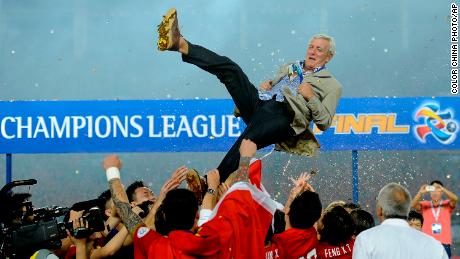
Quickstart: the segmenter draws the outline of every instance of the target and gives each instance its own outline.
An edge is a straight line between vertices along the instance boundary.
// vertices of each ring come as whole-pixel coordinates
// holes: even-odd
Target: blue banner
[[[213,99],[215,100],[143,100],[107,101],[0,101],[0,153],[53,153],[120,152],[201,152],[227,151],[244,129],[245,125],[242,120],[233,116],[233,104],[231,100]],[[325,132],[314,129],[323,150],[421,150],[460,149],[460,142],[457,137],[459,126],[459,119],[455,112],[460,110],[460,99],[456,97],[418,98],[342,98],[330,129]]]

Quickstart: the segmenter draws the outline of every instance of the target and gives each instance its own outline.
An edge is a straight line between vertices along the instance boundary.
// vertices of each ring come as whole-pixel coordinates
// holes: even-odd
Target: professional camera
[[[56,206],[34,209],[31,202],[27,200],[31,195],[27,193],[14,193],[10,190],[16,186],[27,185],[33,185],[38,182],[34,179],[28,180],[20,180],[11,182],[5,185],[0,191],[0,229],[0,258],[19,258],[28,256],[35,251],[44,248],[59,248],[61,245],[60,239],[67,237],[64,223],[58,223],[57,218],[63,216],[69,212],[69,209]]]
[[[73,223],[71,222],[66,223],[66,228],[70,231],[71,235],[77,238],[83,238],[88,236],[95,232],[102,231],[105,229],[105,223],[103,217],[99,208],[105,204],[105,199],[96,199],[75,203],[71,208],[71,210],[78,211],[85,211],[82,217],[84,221],[88,223],[88,227],[82,227],[74,229],[73,227]]]

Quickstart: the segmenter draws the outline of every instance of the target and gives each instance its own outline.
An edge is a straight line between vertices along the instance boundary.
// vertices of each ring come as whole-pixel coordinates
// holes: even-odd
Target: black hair
[[[31,193],[16,193],[10,192],[6,197],[0,204],[1,209],[2,207],[2,211],[0,215],[0,221],[2,221],[6,223],[7,224],[11,223],[12,221],[23,216],[22,206],[26,206],[27,200],[31,197]]]
[[[349,213],[342,206],[337,206],[328,211],[324,214],[322,218],[322,222],[323,228],[319,229],[320,239],[321,242],[325,242],[331,245],[336,246],[343,244],[350,240],[354,232],[354,224],[352,219]]]
[[[424,220],[422,214],[421,214],[418,212],[413,210],[412,209],[409,213],[407,221],[415,220],[419,220],[423,226],[423,224]]]
[[[285,229],[286,222],[285,221],[285,217],[284,219],[285,213],[282,211],[277,209],[274,214],[273,217],[273,227],[271,224],[266,235],[265,241],[265,245],[268,245],[272,238],[274,234],[277,234],[283,232]]]
[[[373,227],[375,226],[375,222],[373,216],[368,212],[362,209],[354,209],[350,214],[355,226],[354,235],[357,235],[363,231]]]
[[[355,209],[359,209],[361,208],[360,205],[352,202],[346,202],[348,203],[344,203],[346,204],[342,206],[346,209],[354,210]]]
[[[302,229],[306,229],[312,227],[316,221],[320,218],[321,214],[322,208],[321,202],[318,194],[310,191],[306,191],[296,197],[292,202],[290,206],[288,216],[292,227]]]
[[[196,215],[198,208],[198,202],[193,192],[187,189],[174,189],[167,193],[162,203],[158,209],[155,216],[155,228],[157,232],[163,235],[168,235],[170,231],[177,230],[190,230],[194,226]]]
[[[434,180],[429,184],[431,185],[435,184],[435,183],[440,185],[443,186],[444,186],[442,182],[438,180]]]
[[[110,201],[111,197],[111,193],[109,189],[101,193],[98,197],[98,199],[104,200],[106,202],[98,204],[98,207],[105,221],[106,219],[107,221],[108,217],[105,213],[106,208],[107,210],[108,204],[106,204]]]
[[[134,201],[135,197],[135,191],[136,189],[141,187],[145,187],[143,181],[135,181],[127,187],[126,192],[126,193],[128,197],[129,202],[130,202]]]

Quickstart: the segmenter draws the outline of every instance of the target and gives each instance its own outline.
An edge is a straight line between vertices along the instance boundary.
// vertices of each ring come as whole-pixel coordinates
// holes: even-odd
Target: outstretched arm
[[[230,187],[235,183],[240,181],[244,181],[249,182],[249,176],[248,171],[250,163],[251,158],[254,156],[257,150],[257,146],[255,143],[248,139],[243,139],[240,146],[240,160],[238,169],[234,172],[233,171],[233,176],[228,177],[228,179],[224,182]]]
[[[174,171],[170,179],[167,180],[162,187],[159,196],[153,206],[144,220],[145,224],[150,228],[155,229],[155,216],[156,212],[163,201],[167,193],[171,190],[175,189],[185,180],[188,169],[187,167],[183,166],[181,166]]]
[[[426,189],[426,187],[429,185],[425,184],[421,186],[417,194],[413,197],[411,205],[411,207],[418,211],[422,210],[421,209],[421,207],[420,202],[424,194],[428,192]]]
[[[311,174],[304,172],[296,179],[291,178],[291,182],[292,181],[294,185],[287,200],[284,209],[285,207],[285,213],[287,213],[293,200],[299,195],[308,190],[314,192],[316,191],[313,188],[308,182],[311,177]]]
[[[140,226],[145,226],[145,225],[141,218],[135,213],[131,210],[131,206],[127,196],[120,179],[120,170],[122,166],[121,160],[115,155],[109,155],[104,159],[103,163],[103,167],[106,171],[107,179],[109,182],[109,186],[112,196],[113,201],[117,210],[118,215],[119,215],[128,231],[132,235],[136,229]]]
[[[452,192],[445,188],[446,187],[441,186],[441,191],[446,195],[450,202],[449,204],[453,210],[454,209],[455,209],[458,199],[457,195],[456,195]]]
[[[217,169],[213,169],[207,173],[207,179],[208,189],[213,190],[211,191],[206,191],[203,200],[201,207],[201,209],[203,209],[212,210],[216,204],[218,187],[220,183],[219,171]]]

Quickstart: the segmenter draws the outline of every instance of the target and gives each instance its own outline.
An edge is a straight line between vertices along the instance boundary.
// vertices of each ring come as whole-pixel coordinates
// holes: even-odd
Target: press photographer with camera
[[[104,237],[101,232],[95,232],[89,233],[91,228],[87,219],[83,216],[83,211],[72,211],[70,217],[73,229],[73,233],[69,232],[69,236],[74,246],[70,249],[65,258],[86,259],[90,258],[91,259],[103,258],[113,256],[121,247],[128,234],[127,229],[123,226],[119,232],[106,244],[104,246]]]
[[[454,209],[455,209],[458,198],[455,194],[446,188],[444,186],[442,182],[438,180],[434,180],[430,184],[421,186],[418,192],[413,199],[411,206],[423,215],[424,223],[422,228],[423,232],[433,237],[442,243],[449,257],[451,256],[451,251],[450,247],[452,243],[451,224],[451,216]],[[423,196],[429,192],[431,200],[422,200]],[[443,193],[448,199],[442,199]]]
[[[68,231],[69,237],[72,241],[73,245],[67,254],[65,258],[71,258],[82,259],[89,258],[94,259],[110,257],[113,258],[133,258],[132,240],[126,228],[118,217],[117,213],[110,195],[110,191],[107,190],[100,195],[98,199],[78,203],[73,205],[70,218],[69,219],[71,227],[68,227]]]
[[[46,250],[46,254],[52,254],[51,250],[62,248],[62,239],[66,238],[65,223],[58,222],[58,218],[65,215],[70,209],[56,206],[51,206],[40,208],[34,208],[31,201],[28,200],[32,197],[29,193],[14,193],[12,189],[18,186],[28,186],[37,184],[37,180],[33,179],[27,180],[16,180],[6,184],[0,191],[0,231],[0,258],[28,258],[40,250]]]

